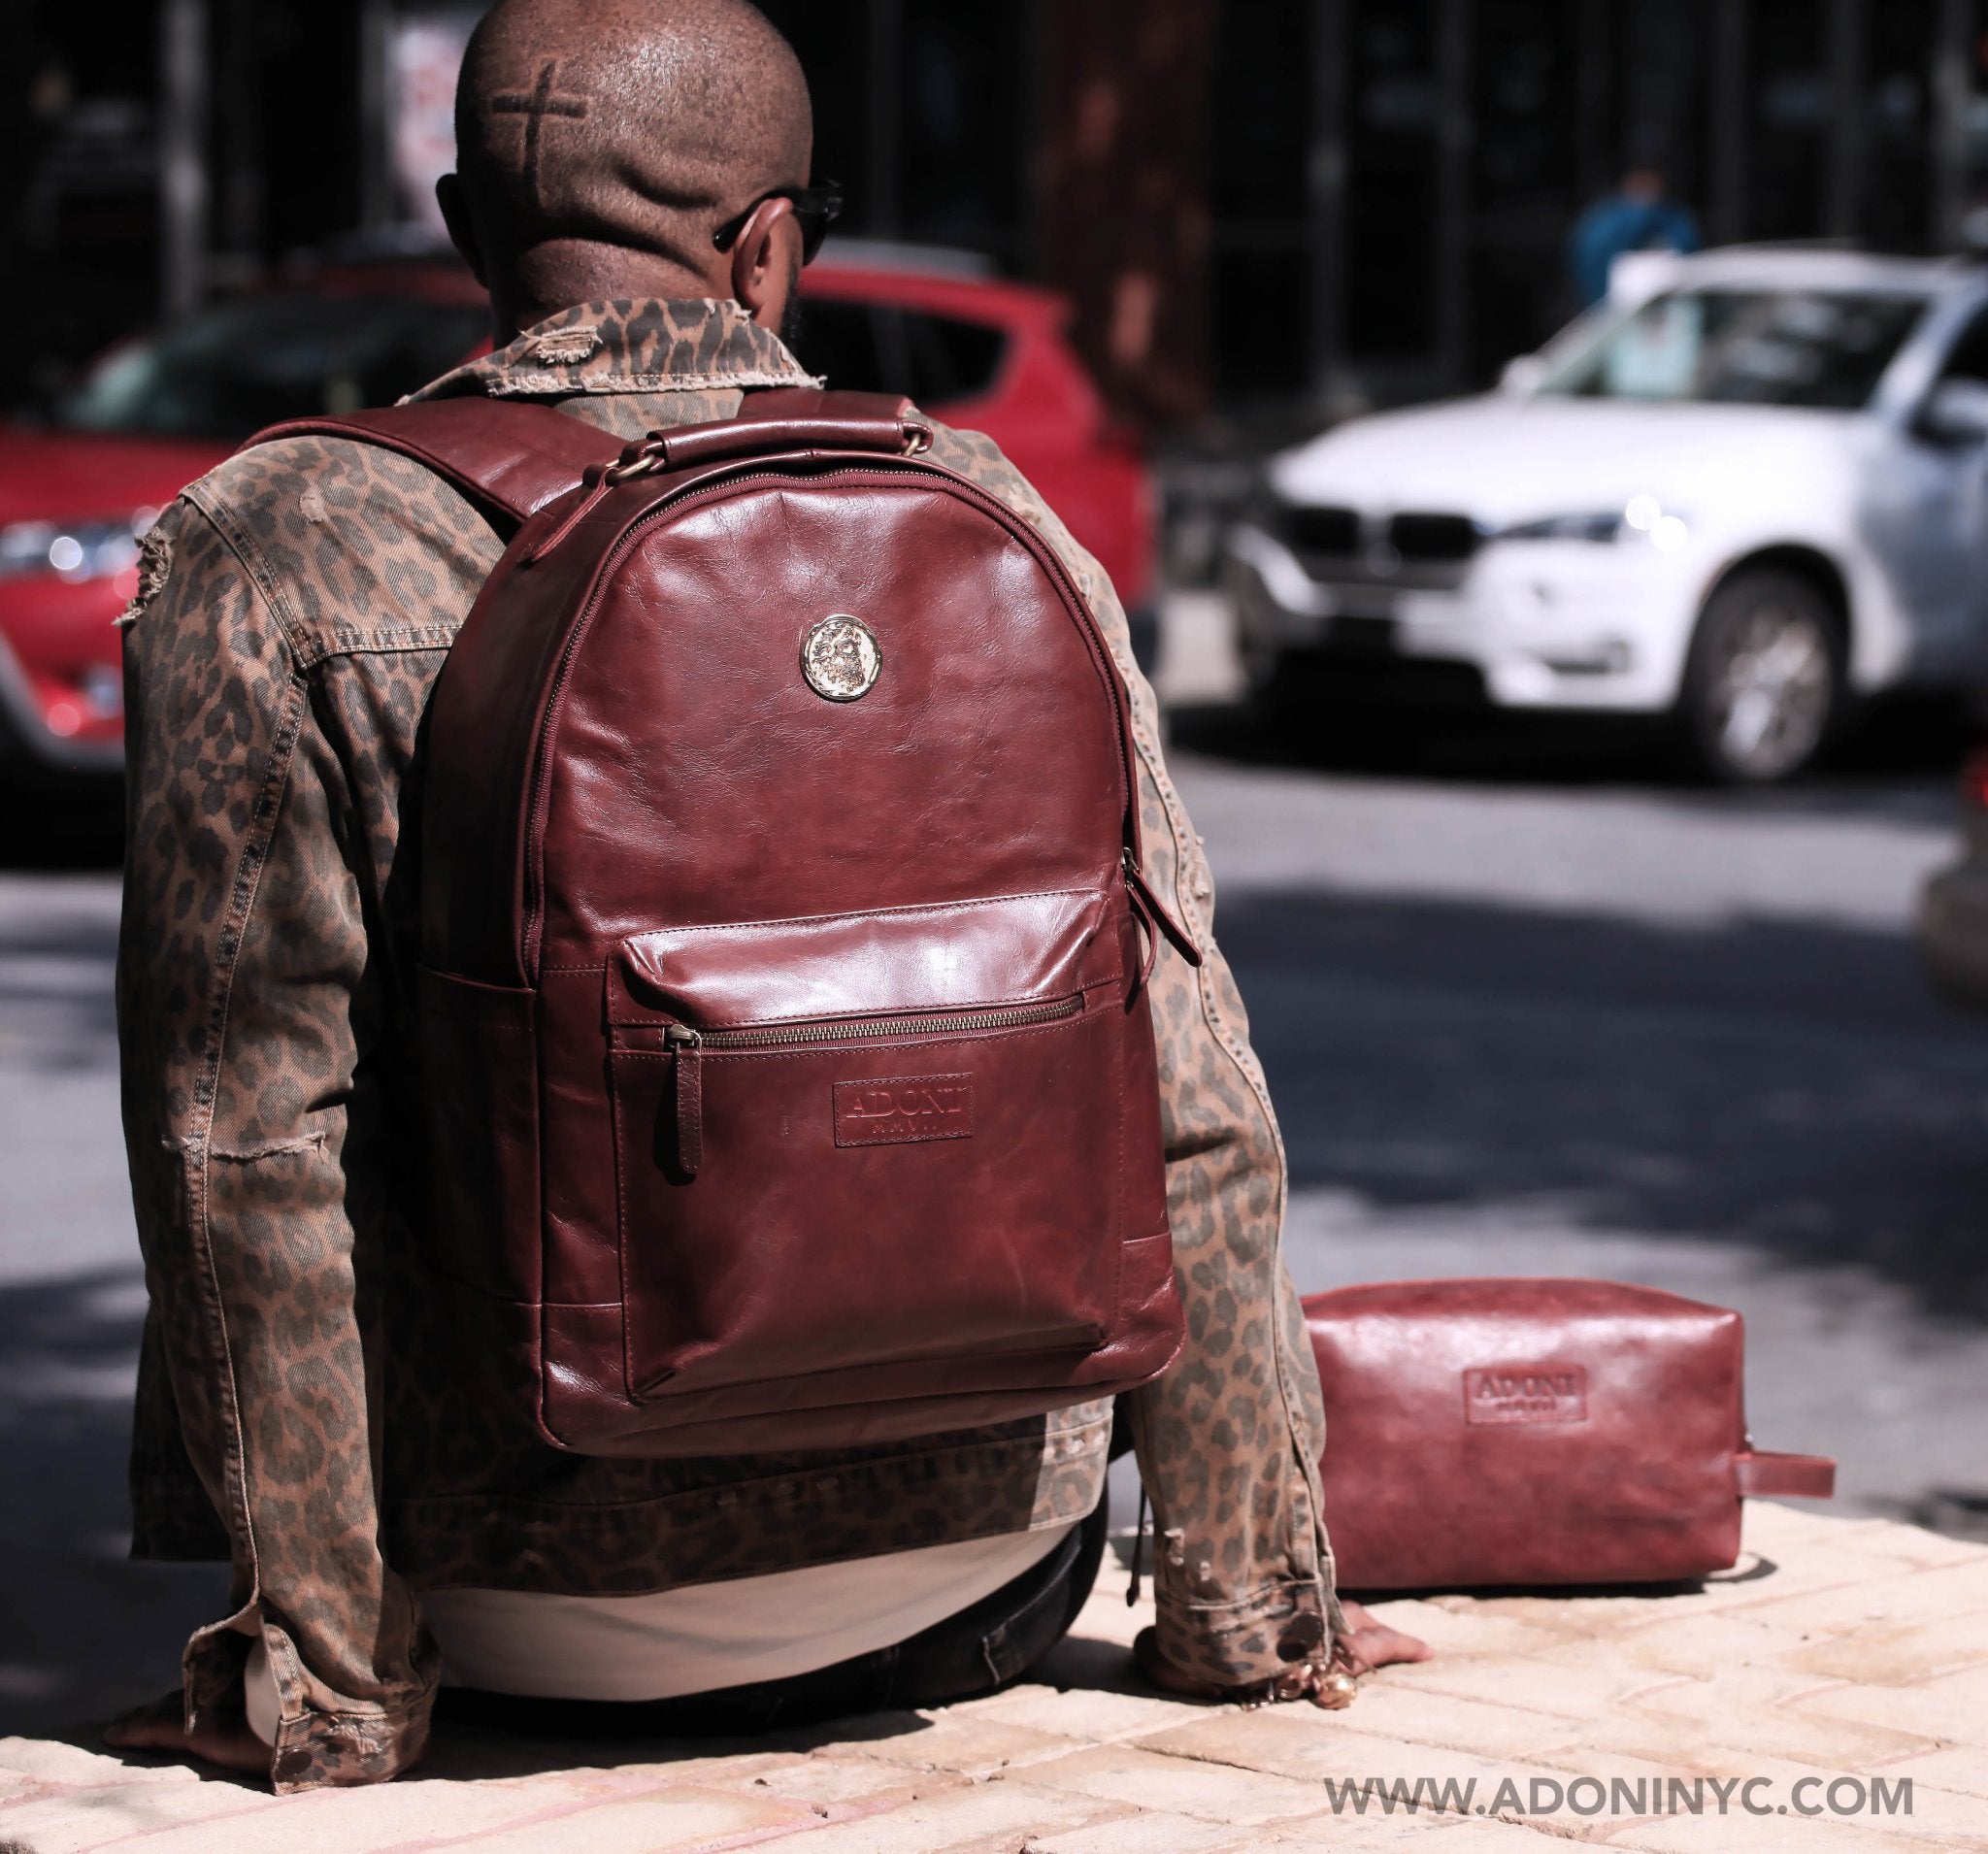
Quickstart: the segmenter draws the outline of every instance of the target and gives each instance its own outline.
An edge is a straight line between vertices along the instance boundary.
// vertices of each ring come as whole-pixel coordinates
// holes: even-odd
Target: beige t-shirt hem
[[[489,1590],[441,1590],[424,1593],[423,1613],[443,1652],[445,1682],[497,1693],[551,1699],[641,1703],[791,1677],[899,1643],[987,1597],[1044,1560],[1075,1529],[1069,1525],[630,1597],[603,1598]],[[264,1645],[256,1639],[246,1667],[248,1723],[265,1742],[274,1744],[281,1705]]]

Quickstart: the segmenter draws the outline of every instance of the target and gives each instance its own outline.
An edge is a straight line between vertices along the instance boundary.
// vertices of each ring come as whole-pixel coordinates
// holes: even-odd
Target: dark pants
[[[989,1694],[1018,1678],[1065,1637],[1094,1586],[1109,1530],[1108,1503],[1102,1498],[1098,1507],[1043,1561],[972,1606],[897,1644],[801,1675],[679,1698],[635,1704],[542,1700],[444,1688],[438,1703],[437,1718],[500,1727],[543,1737],[669,1738],[744,1736],[876,1711],[931,1707]]]

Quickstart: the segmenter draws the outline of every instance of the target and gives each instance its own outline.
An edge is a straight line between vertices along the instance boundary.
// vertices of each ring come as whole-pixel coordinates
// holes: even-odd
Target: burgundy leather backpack
[[[1141,1384],[1170,1364],[1182,1335],[1170,1248],[1153,1036],[1144,986],[1162,935],[1199,956],[1142,883],[1132,739],[1125,691],[1086,605],[1043,537],[1001,502],[924,455],[931,435],[903,401],[776,390],[749,396],[738,420],[659,433],[630,447],[551,408],[463,399],[277,429],[354,437],[418,458],[516,531],[438,679],[425,741],[420,1028],[436,1197],[431,1257],[552,1444],[595,1455],[666,1456],[855,1445],[1030,1416]]]

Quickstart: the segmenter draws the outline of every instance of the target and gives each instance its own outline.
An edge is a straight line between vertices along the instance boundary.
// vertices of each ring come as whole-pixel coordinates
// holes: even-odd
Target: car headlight
[[[1617,540],[1624,525],[1624,516],[1619,509],[1605,512],[1545,517],[1506,527],[1500,530],[1497,538],[1504,540],[1538,541],[1560,540],[1608,544]]]
[[[30,521],[0,526],[0,580],[48,574],[74,582],[111,578],[128,569],[137,559],[139,541],[157,519],[158,510],[145,507],[127,515],[83,521],[50,522]]]
[[[1502,528],[1496,537],[1501,540],[1539,541],[1558,540],[1605,544],[1635,540],[1644,542],[1660,553],[1679,552],[1690,541],[1690,524],[1677,513],[1666,510],[1656,497],[1644,494],[1633,497],[1624,508],[1541,518]]]
[[[1624,513],[1624,523],[1626,530],[1643,535],[1657,551],[1667,553],[1679,552],[1690,540],[1690,526],[1675,511],[1667,511],[1656,497],[1644,494],[1632,498]]]

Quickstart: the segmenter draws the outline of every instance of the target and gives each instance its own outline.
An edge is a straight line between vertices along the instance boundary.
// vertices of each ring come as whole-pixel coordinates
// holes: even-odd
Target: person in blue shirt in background
[[[1569,240],[1568,258],[1572,280],[1582,309],[1593,307],[1607,295],[1610,272],[1616,258],[1632,251],[1666,250],[1688,254],[1703,248],[1699,222],[1689,208],[1668,196],[1665,176],[1655,164],[1642,163],[1628,172],[1614,191],[1589,207],[1579,217]]]

